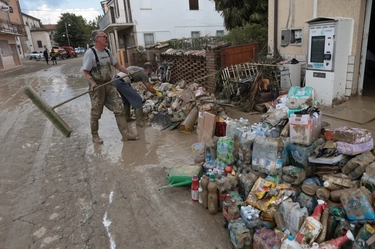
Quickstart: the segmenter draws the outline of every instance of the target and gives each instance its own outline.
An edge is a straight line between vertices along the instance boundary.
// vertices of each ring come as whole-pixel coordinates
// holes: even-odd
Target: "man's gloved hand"
[[[158,98],[163,98],[163,93],[158,90],[158,89],[154,87],[155,91],[156,91],[155,94],[156,94]]]
[[[96,82],[92,81],[90,83],[90,89],[88,90],[92,91],[96,90],[94,89],[98,87],[97,86]]]

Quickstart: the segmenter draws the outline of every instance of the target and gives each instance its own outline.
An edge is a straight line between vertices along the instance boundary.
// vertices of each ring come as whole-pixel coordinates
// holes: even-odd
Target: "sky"
[[[22,13],[27,14],[41,20],[42,24],[56,24],[60,18],[61,13],[71,13],[77,16],[81,16],[88,21],[93,21],[98,16],[103,14],[100,2],[103,0],[19,0],[20,5]]]

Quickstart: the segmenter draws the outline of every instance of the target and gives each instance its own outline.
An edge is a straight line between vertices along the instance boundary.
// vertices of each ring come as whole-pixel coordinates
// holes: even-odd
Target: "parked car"
[[[84,48],[78,47],[79,48],[75,48],[75,52],[78,54],[83,54],[85,52]]]
[[[67,51],[61,48],[60,48],[56,51],[58,51],[58,57],[63,60],[66,58],[68,58],[67,53]]]
[[[63,49],[67,52],[66,54],[66,58],[73,57],[77,57],[77,54],[73,48],[74,47],[68,46],[61,46],[59,47]]]
[[[31,60],[33,59],[38,60],[42,59],[43,55],[43,52],[39,51],[34,51],[29,54],[29,59]]]

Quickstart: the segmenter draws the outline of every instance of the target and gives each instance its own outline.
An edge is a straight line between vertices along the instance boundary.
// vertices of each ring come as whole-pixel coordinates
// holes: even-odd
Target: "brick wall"
[[[153,55],[160,55],[160,59],[157,63],[159,64],[164,61],[172,63],[171,68],[171,83],[175,83],[181,80],[184,80],[188,83],[198,83],[204,86],[212,93],[215,91],[215,84],[216,76],[215,74],[221,67],[220,63],[221,59],[221,48],[229,46],[229,44],[221,44],[217,45],[209,45],[206,49],[185,51],[172,49],[166,50],[166,47],[161,47],[164,51],[160,52],[158,48],[154,47],[146,48],[147,57],[151,62],[154,57]]]

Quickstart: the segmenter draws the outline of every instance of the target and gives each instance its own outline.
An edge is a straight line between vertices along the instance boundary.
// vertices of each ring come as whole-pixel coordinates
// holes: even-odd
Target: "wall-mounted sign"
[[[0,8],[2,11],[7,12],[11,9],[10,8],[8,5],[1,5]]]

